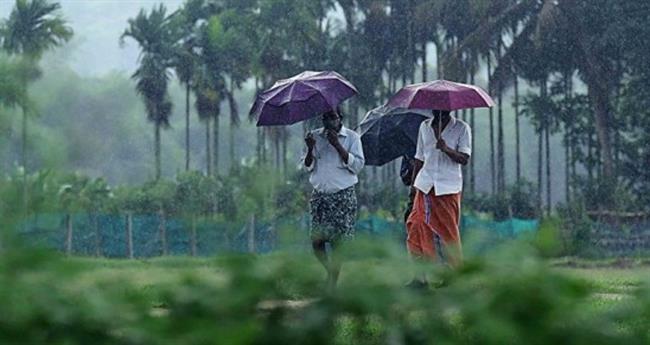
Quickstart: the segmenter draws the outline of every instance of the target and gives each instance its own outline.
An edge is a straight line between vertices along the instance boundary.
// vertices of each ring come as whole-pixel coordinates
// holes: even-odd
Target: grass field
[[[650,338],[650,295],[648,285],[650,266],[644,261],[591,261],[572,259],[544,259],[528,254],[526,248],[468,260],[462,270],[455,272],[412,263],[398,248],[367,247],[358,249],[346,260],[337,292],[329,293],[323,289],[324,271],[309,253],[222,256],[211,258],[163,257],[143,260],[107,259],[56,256],[17,252],[0,261],[0,300],[6,311],[0,318],[0,343],[95,344],[429,344],[435,343],[498,344],[548,344],[569,336],[571,344],[645,344]],[[434,283],[427,291],[413,291],[403,286],[413,274],[425,269]]]
[[[224,262],[218,258],[166,257],[138,260],[82,258],[67,259],[81,268],[69,283],[81,287],[101,284],[108,281],[121,281],[138,289],[150,297],[152,305],[158,304],[157,293],[162,287],[169,287],[188,279],[196,279],[215,286],[224,285]],[[610,304],[622,300],[642,285],[650,281],[650,265],[648,261],[640,260],[580,260],[569,258],[548,260],[548,266],[555,272],[583,281],[592,289],[596,303]],[[347,262],[341,275],[340,288],[344,290],[349,285],[355,285],[361,281],[368,284],[382,284],[399,288],[410,278],[410,272],[402,267],[403,263],[390,260],[373,259],[357,260]],[[300,261],[309,280],[318,280],[323,278],[321,268],[316,261],[308,256],[297,255],[295,259]],[[262,256],[262,261],[266,263],[269,270],[282,261],[279,254]],[[306,297],[299,290],[294,293],[296,298]]]

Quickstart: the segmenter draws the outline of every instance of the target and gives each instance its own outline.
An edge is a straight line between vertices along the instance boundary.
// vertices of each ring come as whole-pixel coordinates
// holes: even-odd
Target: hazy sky
[[[138,50],[136,44],[132,41],[127,40],[124,46],[120,47],[119,38],[126,27],[128,19],[137,15],[141,8],[149,9],[155,5],[162,3],[167,7],[169,12],[176,10],[184,1],[180,0],[58,0],[62,8],[62,14],[74,31],[74,37],[67,46],[54,53],[57,57],[62,59],[80,74],[88,76],[97,76],[116,70],[132,72],[137,62]],[[0,17],[3,21],[8,17],[14,5],[14,0],[0,0]]]
[[[125,71],[130,74],[136,69],[138,53],[138,46],[131,40],[127,40],[121,48],[119,38],[126,28],[128,19],[136,16],[142,8],[148,10],[161,3],[165,5],[169,13],[173,12],[183,4],[186,0],[49,0],[61,3],[61,13],[74,31],[74,37],[66,46],[55,51],[46,54],[45,59],[48,63],[65,63],[72,67],[78,73],[85,76],[99,76],[112,71]],[[7,19],[14,5],[15,0],[0,0],[0,21]],[[333,16],[343,25],[343,17],[341,9],[337,6]]]

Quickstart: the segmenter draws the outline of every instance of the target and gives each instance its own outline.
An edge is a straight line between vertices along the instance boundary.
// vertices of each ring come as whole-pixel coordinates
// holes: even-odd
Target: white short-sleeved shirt
[[[434,188],[436,196],[454,194],[461,192],[463,183],[461,165],[455,162],[446,154],[436,148],[437,140],[433,129],[431,125],[434,119],[429,119],[422,122],[419,131],[415,158],[424,163],[414,182],[414,187],[427,194]],[[453,149],[471,156],[471,130],[468,124],[452,116],[449,122],[442,132],[442,137],[448,146]]]
[[[310,182],[315,190],[326,193],[334,193],[352,186],[358,183],[358,179],[357,175],[363,168],[365,161],[360,136],[356,131],[342,127],[338,134],[339,140],[344,148],[348,151],[348,161],[344,162],[337,151],[329,142],[326,136],[324,129],[320,128],[312,132],[316,142],[313,152],[313,163],[305,168],[310,174]],[[304,167],[304,155],[300,163]]]

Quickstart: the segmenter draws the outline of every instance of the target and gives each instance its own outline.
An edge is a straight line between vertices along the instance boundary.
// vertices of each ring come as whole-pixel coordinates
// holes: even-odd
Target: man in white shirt
[[[331,111],[324,114],[322,119],[324,127],[309,133],[305,139],[307,150],[303,163],[306,169],[310,174],[310,182],[314,188],[310,202],[310,209],[312,217],[312,227],[310,232],[314,253],[327,271],[329,288],[335,287],[341,266],[335,255],[328,261],[325,245],[329,242],[334,252],[340,242],[353,238],[357,213],[357,201],[354,187],[358,182],[357,174],[361,171],[365,162],[359,133],[342,126],[341,117],[339,111]]]
[[[467,164],[471,155],[471,130],[468,124],[450,115],[450,111],[441,111],[433,110],[434,118],[424,121],[419,130],[412,187],[415,193],[413,209],[407,220],[407,248],[413,257],[435,260],[439,257],[455,268],[462,263],[462,255],[459,229],[461,193],[463,183],[461,166]]]

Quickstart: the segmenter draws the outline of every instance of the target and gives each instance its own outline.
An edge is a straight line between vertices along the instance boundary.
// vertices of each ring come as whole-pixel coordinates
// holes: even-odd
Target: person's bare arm
[[[304,161],[304,165],[307,167],[311,167],[314,160],[313,151],[315,144],[315,138],[314,140],[313,135],[310,131],[310,133],[308,133],[305,139],[306,144],[308,149]]]
[[[338,133],[332,130],[327,130],[327,138],[329,142],[335,149],[339,155],[342,161],[346,163],[349,161],[349,154],[347,150],[343,147],[338,138]]]
[[[415,194],[415,190],[414,183],[418,174],[422,168],[423,166],[423,162],[417,159],[414,159],[414,166],[412,175],[411,180],[410,195],[411,199]]]
[[[469,161],[470,155],[455,150],[446,145],[444,139],[439,139],[436,145],[436,148],[439,149],[449,157],[455,162],[462,165],[467,165]]]

